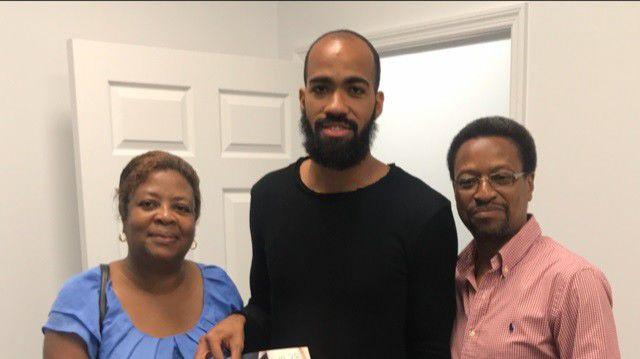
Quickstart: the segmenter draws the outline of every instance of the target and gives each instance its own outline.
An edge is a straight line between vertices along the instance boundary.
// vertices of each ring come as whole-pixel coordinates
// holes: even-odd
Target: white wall
[[[277,6],[275,2],[253,3],[2,3],[0,7],[0,121],[2,203],[0,207],[0,303],[1,313],[0,338],[1,356],[7,358],[35,358],[41,356],[42,337],[40,330],[57,292],[65,279],[81,270],[73,146],[66,47],[66,39],[76,38],[276,58],[278,54],[277,35]]]
[[[569,4],[531,3],[527,124],[536,140],[540,157],[533,203],[539,219],[547,232],[571,249],[589,259],[603,270],[613,287],[614,311],[624,358],[640,358],[640,326],[638,260],[640,253],[640,235],[637,226],[640,221],[640,153],[638,149],[640,137],[640,71],[638,67],[640,63],[640,3],[613,4],[593,3]]]
[[[343,28],[347,28],[364,33],[371,31],[382,30],[408,24],[418,24],[433,20],[479,10],[498,5],[505,5],[512,2],[501,2],[497,1],[485,2],[468,1],[452,2],[389,1],[376,1],[372,2],[352,1],[337,2],[327,1],[280,1],[278,7],[279,53],[282,59],[290,59],[295,49],[306,44],[327,31]]]
[[[614,310],[623,356],[627,358],[640,358],[640,330],[637,325],[640,320],[637,260],[640,253],[640,236],[636,227],[640,220],[637,206],[640,201],[640,156],[637,145],[640,138],[638,115],[640,111],[640,45],[640,3],[556,3],[530,2],[529,6],[528,57],[526,125],[531,131],[537,143],[539,160],[532,210],[540,221],[545,232],[601,268],[608,277],[614,291]],[[300,3],[280,2],[278,6],[279,22],[280,57],[291,58],[293,49],[305,44],[324,32],[338,28],[349,28],[365,33],[462,14],[506,4],[481,2],[467,3],[334,3],[330,2]]]

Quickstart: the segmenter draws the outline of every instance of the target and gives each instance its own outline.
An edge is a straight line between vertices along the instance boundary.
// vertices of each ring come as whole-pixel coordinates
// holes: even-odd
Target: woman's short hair
[[[146,181],[151,174],[158,171],[172,170],[177,172],[185,178],[192,188],[194,199],[194,207],[195,219],[198,219],[200,214],[201,198],[199,186],[199,178],[196,172],[190,164],[183,159],[175,155],[162,151],[155,150],[144,153],[135,157],[125,166],[120,175],[119,186],[117,190],[118,206],[119,213],[123,221],[127,219],[128,215],[128,205],[132,195],[141,184]]]

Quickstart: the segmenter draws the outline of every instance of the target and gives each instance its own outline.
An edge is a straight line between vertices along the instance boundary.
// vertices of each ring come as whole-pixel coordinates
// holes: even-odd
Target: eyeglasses
[[[516,173],[509,171],[499,171],[488,175],[476,176],[467,174],[463,174],[453,181],[458,190],[469,191],[477,189],[481,180],[486,178],[493,189],[499,189],[512,186],[519,178],[527,174],[527,172],[520,172]]]

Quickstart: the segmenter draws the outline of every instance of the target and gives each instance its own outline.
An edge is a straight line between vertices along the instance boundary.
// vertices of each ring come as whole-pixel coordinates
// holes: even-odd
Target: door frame
[[[527,23],[528,3],[497,7],[491,9],[468,13],[427,22],[362,33],[374,46],[381,56],[412,52],[418,49],[426,49],[448,47],[458,44],[499,37],[511,39],[511,58],[509,104],[509,113],[512,118],[520,123],[525,125],[526,103],[527,57]],[[295,54],[299,60],[303,61],[309,46],[313,40],[295,48]]]

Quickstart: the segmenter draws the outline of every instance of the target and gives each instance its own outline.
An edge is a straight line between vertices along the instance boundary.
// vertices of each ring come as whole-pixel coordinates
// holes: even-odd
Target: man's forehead
[[[314,48],[323,47],[323,50],[327,53],[338,53],[344,49],[346,45],[346,41],[341,41],[345,38],[335,37],[331,38],[331,37],[321,39]]]
[[[470,164],[480,162],[513,162],[512,165],[521,165],[518,147],[511,139],[499,136],[489,136],[485,137],[478,137],[467,140],[461,145],[456,156],[455,165]]]
[[[333,33],[325,36],[315,42],[310,50],[310,58],[319,48],[321,49],[337,51],[345,47],[356,48],[360,48],[369,52],[372,58],[374,57],[365,41],[353,34],[345,32],[345,33],[337,32],[339,33]]]
[[[367,44],[363,41],[355,36],[350,34],[333,34],[319,40],[312,48],[309,53],[308,62],[307,75],[322,68],[332,67],[340,65],[362,70],[369,77],[373,80],[375,67],[373,55]]]

